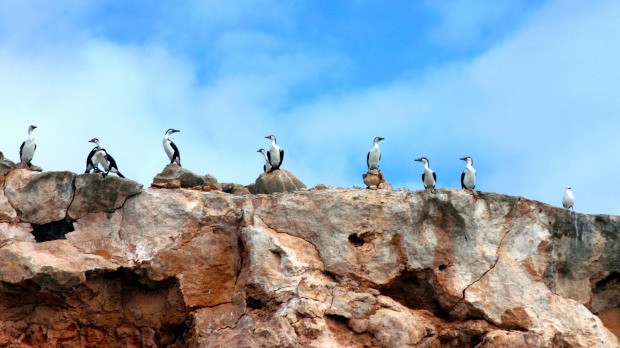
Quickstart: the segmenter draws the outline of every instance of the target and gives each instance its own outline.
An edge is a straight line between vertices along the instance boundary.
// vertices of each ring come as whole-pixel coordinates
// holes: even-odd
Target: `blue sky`
[[[33,162],[45,169],[83,172],[92,137],[98,137],[126,176],[147,185],[168,161],[160,141],[168,127],[182,130],[171,137],[180,148],[183,166],[199,174],[213,173],[220,182],[252,183],[261,172],[263,161],[256,149],[270,146],[264,137],[274,133],[286,154],[283,168],[291,171],[310,187],[318,183],[345,187],[362,186],[366,155],[375,136],[383,136],[381,168],[394,187],[422,188],[420,156],[427,156],[438,177],[438,187],[458,187],[465,154],[473,157],[478,174],[477,190],[523,196],[559,206],[566,186],[572,185],[578,212],[620,214],[620,188],[618,157],[620,146],[620,39],[620,2],[614,1],[336,1],[272,1],[268,0],[156,2],[150,1],[33,1],[0,1],[0,152],[17,161],[19,145],[26,138],[28,125],[35,123],[38,147]]]

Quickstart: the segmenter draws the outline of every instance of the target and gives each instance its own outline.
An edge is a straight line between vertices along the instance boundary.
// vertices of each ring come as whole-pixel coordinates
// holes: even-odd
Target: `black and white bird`
[[[467,156],[459,159],[466,162],[466,166],[461,176],[461,184],[463,189],[467,189],[471,190],[475,189],[476,170],[472,167],[473,161],[471,157]]]
[[[89,153],[87,157],[86,164],[86,168],[85,173],[89,173],[94,170],[95,174],[101,171],[98,166],[98,162],[96,157],[95,155],[98,151],[102,149],[97,138],[92,138],[92,139],[88,141],[96,144],[96,145]]]
[[[268,161],[271,166],[270,172],[276,170],[280,169],[280,167],[283,161],[284,156],[284,152],[276,143],[276,136],[272,135],[264,137],[271,140],[271,148],[267,153],[267,157]]]
[[[177,132],[180,132],[180,130],[176,130],[171,128],[167,130],[163,139],[163,146],[166,153],[170,160],[170,164],[175,163],[181,167],[180,158],[180,153],[177,147],[169,138],[170,135]]]
[[[33,158],[36,149],[36,145],[35,138],[33,132],[37,127],[31,124],[28,129],[28,138],[21,144],[20,149],[20,162],[28,164],[26,165],[31,166],[31,162]]]
[[[372,149],[368,152],[367,156],[367,160],[368,170],[376,169],[378,170],[381,157],[381,153],[378,145],[379,141],[384,140],[384,138],[380,137],[375,137],[374,140],[374,144]]]
[[[96,172],[100,172],[97,165],[101,165],[104,170],[103,177],[107,176],[110,172],[115,173],[122,178],[126,177],[119,171],[115,159],[103,148],[102,148],[97,138],[93,138],[88,142],[92,142],[97,145],[89,154],[87,160],[87,168],[85,173],[89,173],[92,167]]]
[[[571,189],[570,185],[569,187],[566,187],[565,194],[562,201],[563,207],[567,209],[573,209],[574,211],[573,206],[575,201],[574,196],[571,190]]]
[[[265,173],[271,171],[271,166],[267,153],[264,149],[260,148],[257,152],[261,152],[264,157],[265,161],[265,163],[263,167]]]
[[[429,162],[427,158],[425,157],[421,157],[415,160],[423,163],[424,165],[424,170],[422,175],[422,179],[425,189],[431,189],[433,193],[435,188],[436,182],[436,173],[432,170],[429,167]]]

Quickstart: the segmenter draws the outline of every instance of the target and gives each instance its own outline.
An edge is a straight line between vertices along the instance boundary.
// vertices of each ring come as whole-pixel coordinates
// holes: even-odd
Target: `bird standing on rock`
[[[563,198],[562,203],[564,208],[574,210],[573,207],[575,200],[570,186],[568,186],[567,188],[566,186],[565,194]]]
[[[271,148],[267,153],[267,157],[268,161],[271,166],[270,172],[274,171],[279,169],[282,163],[284,155],[284,151],[276,144],[276,136],[272,135],[264,137],[271,140]]]
[[[260,149],[256,151],[259,152],[263,155],[265,159],[265,163],[263,167],[264,171],[264,173],[271,171],[271,166],[267,153],[264,149]]]
[[[21,144],[20,149],[20,162],[25,163],[30,167],[31,166],[31,162],[35,152],[36,148],[35,138],[33,132],[37,127],[31,124],[28,129],[28,138]]]
[[[468,156],[459,159],[466,162],[466,167],[462,173],[461,177],[461,181],[462,189],[466,189],[473,190],[475,189],[475,185],[476,171],[472,166],[473,162],[472,158]]]
[[[423,163],[424,165],[424,170],[422,175],[422,179],[425,189],[426,189],[430,188],[433,193],[435,192],[436,178],[436,173],[429,168],[429,162],[427,158],[425,157],[421,157],[415,160]]]
[[[167,130],[163,139],[163,146],[166,153],[170,160],[170,164],[175,163],[181,167],[180,158],[180,153],[177,147],[169,138],[170,135],[177,132],[180,132],[180,130],[176,130],[171,128]]]
[[[384,138],[380,137],[376,137],[375,136],[373,144],[374,142],[373,148],[368,152],[367,156],[367,160],[368,170],[377,169],[378,171],[379,166],[379,162],[381,158],[381,153],[378,145],[379,141],[384,140]]]
[[[88,142],[94,142],[97,146],[92,149],[87,158],[87,167],[85,173],[90,173],[90,171],[94,169],[95,172],[100,172],[98,165],[102,166],[104,170],[103,177],[107,176],[111,172],[116,173],[120,178],[125,178],[118,169],[116,162],[112,156],[103,148],[101,146],[97,138],[93,138]]]

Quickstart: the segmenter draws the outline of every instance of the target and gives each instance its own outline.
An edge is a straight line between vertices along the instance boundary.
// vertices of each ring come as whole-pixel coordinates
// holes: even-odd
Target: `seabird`
[[[466,167],[462,173],[461,178],[461,184],[463,189],[467,189],[471,190],[475,189],[476,170],[472,167],[473,161],[471,157],[467,156],[459,159],[465,161],[466,161]]]
[[[425,157],[421,157],[415,160],[423,163],[424,165],[424,170],[422,175],[422,179],[425,189],[426,189],[430,188],[433,193],[435,188],[436,182],[436,173],[432,170],[429,167],[429,162],[427,158]]]
[[[89,141],[95,143],[97,146],[92,149],[87,158],[87,167],[85,173],[89,173],[93,168],[95,172],[100,172],[98,165],[102,166],[104,170],[103,177],[107,176],[111,172],[116,173],[120,178],[125,178],[118,169],[116,162],[112,156],[108,154],[106,150],[102,148],[97,138],[94,138]]]
[[[168,129],[165,134],[163,141],[163,145],[164,149],[170,160],[170,164],[175,163],[181,167],[180,158],[180,153],[177,147],[169,138],[170,135],[177,132],[180,132],[180,130]]]
[[[31,124],[28,129],[28,138],[21,144],[20,149],[20,162],[25,163],[30,167],[31,166],[31,162],[35,152],[36,148],[35,138],[33,132],[37,127]]]
[[[100,150],[102,151],[98,151],[96,155],[98,158],[99,163],[101,164],[105,171],[102,175],[103,175],[103,177],[107,176],[110,172],[115,173],[121,178],[125,178],[125,176],[121,174],[116,163],[116,162],[113,157],[109,154],[107,152],[105,149]],[[104,158],[99,158],[100,155],[104,156],[102,157]]]
[[[88,141],[96,144],[96,145],[89,153],[87,157],[86,164],[86,168],[85,173],[90,173],[92,169],[96,173],[100,172],[100,169],[98,167],[98,162],[96,156],[95,157],[96,152],[102,149],[97,138],[92,138],[92,139]]]
[[[271,148],[267,153],[267,157],[268,161],[271,166],[270,172],[279,169],[282,163],[284,155],[284,151],[276,145],[276,136],[272,135],[264,137],[271,140]]]
[[[575,201],[574,196],[571,190],[571,189],[570,185],[569,187],[566,187],[565,194],[562,201],[563,207],[567,209],[570,209],[575,210],[573,209],[574,201]]]
[[[265,173],[271,171],[272,165],[271,167],[267,153],[264,149],[263,150],[262,148],[257,151],[258,152],[262,153],[265,159],[265,163],[263,167]]]
[[[374,145],[368,153],[367,156],[367,160],[368,170],[377,169],[378,171],[379,166],[379,162],[381,158],[381,153],[378,145],[379,141],[384,140],[384,138],[380,137],[375,137],[374,140]]]

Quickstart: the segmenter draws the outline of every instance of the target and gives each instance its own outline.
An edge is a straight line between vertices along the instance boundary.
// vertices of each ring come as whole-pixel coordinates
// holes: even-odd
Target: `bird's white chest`
[[[572,193],[573,192],[567,191],[566,192],[562,202],[564,207],[567,208],[571,207],[574,203],[574,197]]]
[[[95,165],[100,164],[106,171],[109,170],[109,164],[105,157],[105,152],[101,150],[100,150],[96,152],[94,156],[95,160],[93,162]]]
[[[280,149],[277,145],[273,144],[270,149],[270,155],[271,163],[275,165],[279,164],[280,160]]]
[[[467,167],[464,171],[464,180],[463,178],[464,183],[467,188],[473,188],[475,185],[475,178],[476,170],[471,167]]]
[[[169,139],[164,139],[163,142],[163,146],[166,153],[171,160],[174,154],[174,150],[171,145]]]
[[[430,168],[424,168],[424,184],[429,187],[434,185],[435,183],[433,172]]]
[[[369,152],[368,157],[368,161],[369,169],[378,169],[379,162],[381,153],[379,148],[377,147],[373,147]]]
[[[22,155],[23,157],[27,157],[31,159],[34,154],[35,149],[36,145],[35,138],[31,136],[25,140],[23,149],[22,150]]]

